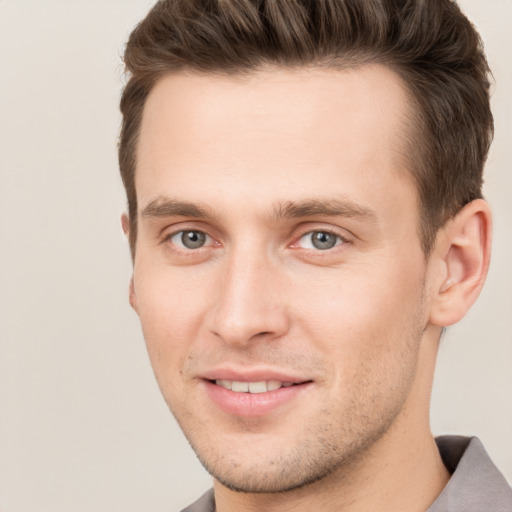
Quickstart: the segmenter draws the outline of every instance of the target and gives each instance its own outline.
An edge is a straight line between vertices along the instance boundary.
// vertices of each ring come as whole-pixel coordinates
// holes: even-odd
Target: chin
[[[285,462],[278,464],[271,462],[265,467],[260,464],[255,464],[251,467],[245,467],[223,464],[212,465],[198,457],[207,471],[223,486],[235,492],[262,494],[285,493],[306,487],[323,479],[338,469],[338,465],[334,466],[319,466],[312,464],[305,466],[297,466],[293,463]]]
[[[315,436],[305,431],[300,439],[285,438],[246,433],[246,438],[241,443],[225,438],[220,440],[214,436],[195,437],[188,435],[189,441],[199,460],[212,477],[223,486],[233,491],[243,493],[284,493],[303,488],[323,480],[331,475],[345,472],[374,441],[361,434],[357,442],[344,443],[323,432],[323,436],[317,431]],[[211,441],[206,445],[205,438]],[[214,446],[212,439],[217,439]]]

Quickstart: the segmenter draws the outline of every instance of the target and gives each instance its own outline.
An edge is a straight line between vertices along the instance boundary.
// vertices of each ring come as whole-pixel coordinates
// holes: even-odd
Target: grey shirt
[[[426,512],[512,512],[512,490],[503,476],[491,461],[482,444],[477,438],[471,438],[456,436],[444,436],[436,439],[441,456],[446,467],[452,475],[447,485],[437,499]],[[210,490],[197,501],[181,512],[215,512],[215,506],[213,490]]]
[[[446,467],[452,475],[448,483],[442,492],[427,512],[512,512],[512,490],[501,473],[491,461],[482,444],[477,438],[468,438],[456,436],[444,436],[436,439],[441,456]]]

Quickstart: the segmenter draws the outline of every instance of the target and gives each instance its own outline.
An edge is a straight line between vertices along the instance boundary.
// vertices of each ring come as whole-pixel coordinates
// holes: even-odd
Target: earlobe
[[[131,306],[138,315],[137,307],[137,303],[135,290],[134,285],[134,280],[133,275],[130,280],[129,291],[129,302]]]
[[[129,219],[127,214],[125,213],[123,213],[121,217],[121,225],[124,233],[128,238],[129,234]]]
[[[431,308],[431,323],[438,326],[447,326],[455,324],[465,315],[477,298],[483,286],[490,262],[491,242],[491,212],[488,203],[478,198],[467,205],[441,229],[438,239],[439,246],[434,257],[439,258],[440,266],[438,284],[434,286]]]

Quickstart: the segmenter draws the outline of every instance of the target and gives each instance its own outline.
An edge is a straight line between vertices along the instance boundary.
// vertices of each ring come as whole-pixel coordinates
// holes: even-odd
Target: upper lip
[[[204,372],[201,376],[203,379],[212,381],[219,380],[223,380],[245,382],[253,382],[270,381],[289,382],[295,384],[307,382],[313,380],[307,377],[295,375],[289,372],[272,369],[239,369],[217,368]]]

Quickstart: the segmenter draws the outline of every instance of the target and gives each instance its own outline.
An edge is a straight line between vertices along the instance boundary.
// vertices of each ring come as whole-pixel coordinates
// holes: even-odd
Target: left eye
[[[205,233],[201,231],[191,230],[184,230],[176,233],[170,237],[170,241],[175,245],[181,248],[190,250],[195,249],[201,248],[211,241],[211,238]]]
[[[330,249],[334,247],[343,243],[342,237],[327,231],[314,231],[305,234],[300,238],[299,243],[300,247],[307,249],[326,250]]]

